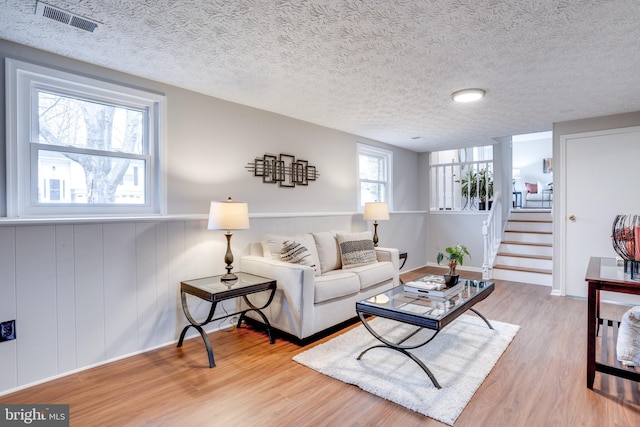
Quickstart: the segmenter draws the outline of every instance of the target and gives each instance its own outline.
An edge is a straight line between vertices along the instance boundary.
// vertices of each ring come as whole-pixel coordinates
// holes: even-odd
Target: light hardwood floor
[[[443,424],[349,385],[322,375],[291,360],[293,356],[330,337],[302,348],[280,338],[271,346],[263,332],[244,327],[230,332],[222,331],[210,334],[217,366],[210,370],[202,341],[199,337],[187,341],[181,349],[173,345],[122,360],[0,397],[1,403],[59,403],[70,404],[72,426],[439,426]],[[549,287],[496,280],[496,290],[490,297],[476,306],[487,318],[521,325],[520,331],[455,423],[457,426],[640,426],[640,386],[636,383],[596,373],[594,390],[586,389],[586,301],[551,296]],[[402,275],[405,280],[430,272],[442,272],[442,269],[425,268]],[[476,273],[461,272],[466,277],[479,277]]]

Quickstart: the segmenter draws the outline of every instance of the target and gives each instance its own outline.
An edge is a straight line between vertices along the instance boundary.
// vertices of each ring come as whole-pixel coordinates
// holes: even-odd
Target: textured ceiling
[[[100,22],[94,34],[34,15],[36,0],[0,0],[0,38],[92,63],[418,151],[488,144],[498,137],[549,130],[554,122],[640,110],[640,2],[636,0],[271,0],[47,0],[49,4]],[[450,93],[469,86],[487,89],[487,98],[475,104],[453,104]]]

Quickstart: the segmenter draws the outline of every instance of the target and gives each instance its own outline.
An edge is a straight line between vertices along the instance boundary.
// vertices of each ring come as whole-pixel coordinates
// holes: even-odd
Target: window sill
[[[204,214],[195,214],[189,215],[186,214],[182,215],[156,215],[124,216],[88,216],[66,217],[38,217],[16,218],[0,218],[0,226],[55,224],[79,224],[102,223],[135,222],[162,222],[190,220],[205,220],[209,217]]]

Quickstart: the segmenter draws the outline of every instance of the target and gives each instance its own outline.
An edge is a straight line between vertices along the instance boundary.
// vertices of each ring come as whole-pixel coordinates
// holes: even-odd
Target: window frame
[[[112,216],[117,217],[166,214],[166,176],[165,171],[166,99],[164,95],[98,79],[13,59],[6,58],[5,70],[7,139],[6,144],[7,195],[6,199],[7,217],[43,217]],[[145,204],[102,204],[42,203],[38,201],[38,150],[66,152],[135,159],[142,159],[146,162],[145,191]],[[114,151],[41,144],[38,137],[38,106],[37,93],[42,90],[79,99],[136,109],[145,112],[143,122],[143,142],[148,148],[148,152],[142,155]]]
[[[357,194],[358,212],[364,212],[364,204],[361,190],[363,182],[383,184],[386,190],[386,200],[376,200],[379,202],[387,202],[390,211],[393,210],[393,155],[393,151],[386,149],[362,143],[357,143]],[[381,158],[384,160],[386,171],[386,180],[375,180],[361,179],[360,160],[361,155],[372,157]]]

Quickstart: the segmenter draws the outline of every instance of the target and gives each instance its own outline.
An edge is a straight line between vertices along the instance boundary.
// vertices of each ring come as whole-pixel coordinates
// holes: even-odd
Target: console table
[[[238,280],[231,282],[220,281],[222,276],[213,276],[190,280],[181,282],[181,298],[183,311],[190,324],[184,327],[180,335],[177,347],[181,347],[187,331],[192,327],[199,332],[205,344],[208,354],[210,369],[215,366],[213,351],[207,334],[202,327],[210,322],[227,318],[240,313],[237,324],[238,329],[244,320],[246,312],[253,311],[260,315],[266,327],[271,345],[274,343],[268,319],[261,311],[271,303],[276,291],[276,280],[241,272],[236,272]],[[200,322],[195,320],[189,309],[187,298],[189,294],[211,303],[208,315],[204,321]],[[244,310],[231,312],[214,318],[214,313],[218,302],[238,297],[242,297],[249,308]],[[248,295],[269,290],[270,294],[265,304],[259,308],[249,301]]]
[[[634,368],[627,368],[617,361],[616,356],[615,340],[620,320],[600,319],[600,291],[607,291],[620,293],[640,295],[640,282],[629,280],[629,276],[623,272],[623,268],[618,266],[615,258],[608,258],[592,257],[589,262],[585,280],[588,282],[587,357],[587,387],[592,390],[596,371],[640,382],[640,372],[636,372]],[[596,358],[597,336],[601,324],[602,326],[601,357],[597,362]],[[614,328],[614,344],[612,350],[607,345],[608,327]],[[607,359],[614,359],[614,365],[607,364]],[[608,357],[611,350],[613,357]]]

